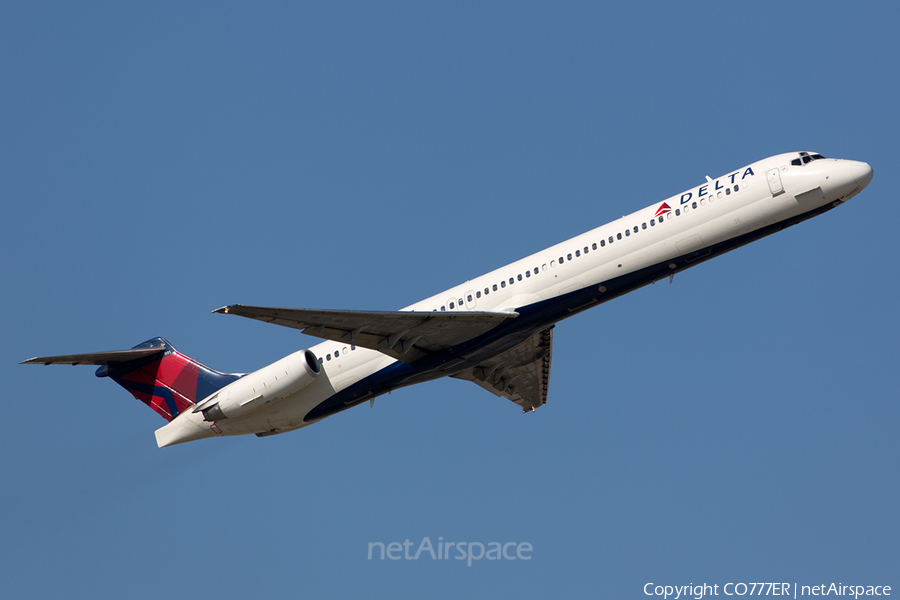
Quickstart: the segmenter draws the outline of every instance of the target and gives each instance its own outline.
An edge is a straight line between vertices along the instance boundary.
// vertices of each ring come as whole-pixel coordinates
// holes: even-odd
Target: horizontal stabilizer
[[[213,313],[232,314],[301,330],[305,334],[325,339],[347,343],[378,351],[404,362],[410,363],[426,355],[448,349],[482,335],[506,320],[519,316],[514,312],[406,311],[359,311],[298,309],[232,305],[217,309]]]
[[[161,345],[157,347],[102,352],[75,354],[31,358],[19,364],[41,364],[45,365],[56,364],[85,365],[113,365],[135,360],[166,351],[166,347]]]

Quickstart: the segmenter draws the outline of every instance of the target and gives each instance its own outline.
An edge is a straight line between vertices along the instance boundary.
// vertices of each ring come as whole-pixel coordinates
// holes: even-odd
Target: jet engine
[[[217,392],[196,406],[192,412],[202,412],[205,421],[214,421],[242,416],[278,400],[288,397],[308,385],[319,375],[321,367],[314,353],[307,349],[296,352],[255,372],[246,375]]]

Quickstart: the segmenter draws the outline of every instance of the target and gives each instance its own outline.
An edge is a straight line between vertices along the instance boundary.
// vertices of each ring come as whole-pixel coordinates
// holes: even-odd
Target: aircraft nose
[[[851,166],[850,171],[860,188],[865,188],[871,181],[873,177],[873,171],[870,165],[864,162],[854,162]]]

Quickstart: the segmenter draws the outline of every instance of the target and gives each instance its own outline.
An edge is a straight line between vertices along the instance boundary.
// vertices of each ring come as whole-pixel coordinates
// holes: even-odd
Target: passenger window
[[[505,281],[501,281],[501,288],[505,288],[506,287],[506,283]]]
[[[488,287],[487,286],[484,290],[484,292],[485,296],[489,294],[490,292]]]
[[[518,274],[517,276],[517,280],[520,281],[522,281],[523,277],[522,274]]]
[[[617,233],[616,235],[616,239],[621,240],[622,238],[622,233]]]
[[[634,226],[633,230],[635,234],[639,232],[638,226]]]
[[[531,270],[525,272],[526,279],[531,277]]]
[[[614,241],[614,237],[612,236],[611,235],[608,239],[608,240],[611,245]]]
[[[736,192],[739,191],[739,185],[736,184],[734,187],[734,191]]]
[[[655,219],[651,219],[650,224],[651,227],[655,226]]]
[[[605,247],[605,240],[601,240],[600,245],[601,247]]]
[[[331,355],[330,353],[326,355],[326,360],[329,361],[331,360]]]
[[[493,291],[497,291],[498,289],[498,288],[497,284],[493,284],[492,289]]]
[[[588,246],[584,247],[583,252],[585,254],[587,254],[589,250]]]
[[[556,264],[556,261],[552,260],[551,259],[550,266],[551,268],[555,268]]]
[[[631,231],[628,229],[626,229],[625,232],[625,237],[630,236]]]
[[[468,296],[467,294],[467,301],[471,303],[473,299],[473,297],[470,293]]]
[[[692,208],[695,209],[697,208],[697,203],[695,202],[692,203]]]
[[[725,192],[727,196],[731,194],[731,188],[726,188]]]
[[[347,347],[344,347],[342,350],[342,354],[346,355],[348,352],[349,351]]]
[[[534,269],[534,275],[538,275],[539,274],[539,270],[536,266]],[[546,265],[545,264],[544,269],[546,269]]]
[[[512,277],[510,277],[509,280],[510,285],[512,285],[514,282],[514,278]]]
[[[446,311],[446,307],[445,306],[441,306],[440,309],[442,311]]]
[[[595,250],[597,250],[597,243],[593,243],[592,245],[592,249]],[[601,241],[601,246],[602,244],[602,239]]]
[[[568,254],[567,255],[567,260],[572,260],[572,254],[570,253]]]
[[[350,349],[352,350],[350,351],[355,351],[356,349],[355,345],[351,345]]]
[[[675,211],[675,215],[678,216],[680,216],[681,212],[680,209],[676,209]]]
[[[476,298],[481,298],[481,291],[476,291]]]
[[[647,229],[647,223],[646,222],[642,223],[642,224],[641,228],[645,230]]]
[[[452,301],[449,305],[449,307],[451,310],[454,309],[455,305]]]
[[[580,250],[576,250],[575,255],[576,257],[580,257],[581,255]]]
[[[565,260],[564,257],[560,257],[558,260],[560,265],[564,264]]]

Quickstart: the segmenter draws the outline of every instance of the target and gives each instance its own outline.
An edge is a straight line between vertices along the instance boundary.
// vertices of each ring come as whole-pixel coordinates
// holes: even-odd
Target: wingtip
[[[228,314],[229,310],[231,307],[231,305],[227,306],[226,306],[218,308],[212,311],[213,314]]]
[[[47,362],[46,357],[34,357],[21,362],[18,364],[29,364],[42,365],[47,366],[53,364],[52,360]]]

